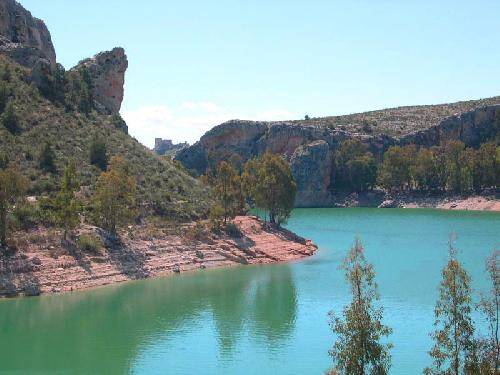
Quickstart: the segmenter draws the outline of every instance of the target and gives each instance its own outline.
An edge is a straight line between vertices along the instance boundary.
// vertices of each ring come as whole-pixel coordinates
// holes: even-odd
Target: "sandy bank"
[[[312,255],[316,249],[312,242],[299,237],[288,231],[267,226],[255,217],[236,217],[235,222],[240,228],[242,236],[238,238],[232,238],[226,235],[214,235],[208,234],[201,240],[189,239],[177,234],[162,234],[159,230],[152,235],[142,227],[134,227],[122,234],[122,244],[108,244],[97,254],[85,253],[70,245],[61,246],[60,237],[41,229],[29,233],[24,243],[18,243],[18,252],[13,256],[0,259],[0,296],[33,295],[44,293],[59,293],[96,287],[129,280],[149,278],[176,272],[183,272],[216,267],[222,267],[246,264],[262,264],[291,261]],[[97,233],[97,229],[92,227],[80,228],[80,233],[93,232]]]

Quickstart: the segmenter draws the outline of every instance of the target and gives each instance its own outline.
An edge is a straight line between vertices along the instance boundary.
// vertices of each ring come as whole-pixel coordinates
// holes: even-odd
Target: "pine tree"
[[[333,331],[337,336],[337,340],[329,353],[334,362],[334,371],[343,374],[355,375],[374,374],[387,374],[391,364],[391,357],[389,351],[392,345],[380,343],[381,338],[389,336],[392,332],[390,328],[382,324],[383,309],[374,307],[374,302],[379,299],[373,266],[365,260],[363,245],[357,238],[343,264],[346,275],[346,279],[350,285],[353,298],[351,304],[343,309],[343,318],[336,317],[334,312],[330,312],[331,320],[330,324]]]
[[[23,197],[28,185],[28,182],[17,169],[11,167],[5,170],[0,170],[0,247],[6,248],[7,244],[6,242],[7,238],[7,215],[10,209]]]
[[[449,243],[449,259],[442,272],[442,279],[439,291],[439,297],[435,309],[435,323],[436,331],[431,334],[435,344],[429,353],[433,360],[433,366],[424,370],[425,374],[452,374],[457,375],[464,372],[464,369],[471,365],[473,350],[473,337],[474,329],[471,317],[471,296],[470,277],[457,259],[453,242],[455,238],[451,237]]]
[[[126,223],[133,217],[135,205],[136,181],[130,174],[122,156],[116,156],[111,159],[110,165],[107,171],[102,173],[98,180],[95,194],[93,198],[94,202],[96,216],[96,221],[106,230],[112,235],[116,235],[118,227]]]
[[[59,224],[64,230],[63,239],[66,240],[68,231],[73,229],[79,224],[79,206],[75,194],[79,187],[79,184],[77,180],[75,163],[71,161],[64,171],[64,172],[61,184],[61,188],[56,198],[55,204],[57,215],[57,220]]]
[[[480,303],[478,305],[478,310],[482,312],[488,323],[488,334],[486,338],[478,340],[478,346],[480,350],[478,361],[483,374],[498,374],[500,370],[500,352],[499,329],[500,303],[500,251],[493,252],[486,262],[486,270],[489,275],[492,285],[491,292],[487,295],[482,296]]]
[[[90,150],[90,154],[89,158],[90,164],[94,165],[98,167],[103,171],[105,171],[107,167],[108,163],[107,150],[106,143],[96,135],[91,139]]]
[[[55,153],[50,142],[46,142],[42,148],[39,158],[39,164],[40,168],[46,172],[51,173],[55,173],[56,171],[55,161],[56,157]]]

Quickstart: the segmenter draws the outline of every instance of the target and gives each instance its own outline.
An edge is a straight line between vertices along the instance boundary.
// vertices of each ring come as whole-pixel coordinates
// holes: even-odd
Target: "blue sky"
[[[20,0],[36,17],[44,19],[51,32],[59,60],[68,69],[82,59],[117,46],[125,47],[129,60],[122,113],[129,125],[131,134],[147,145],[152,145],[155,136],[193,142],[214,125],[232,118],[259,119],[286,119],[343,114],[404,105],[441,103],[500,95],[500,0],[455,1],[441,0],[343,0],[308,1],[280,0],[227,1],[103,0],[70,1],[66,0]]]

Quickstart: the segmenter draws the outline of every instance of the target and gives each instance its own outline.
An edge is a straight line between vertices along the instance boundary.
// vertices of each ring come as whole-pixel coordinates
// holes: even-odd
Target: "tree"
[[[408,145],[403,147],[397,146],[391,146],[384,154],[383,162],[379,171],[378,181],[385,188],[389,190],[398,190],[411,189],[412,185],[412,178],[411,173],[412,165],[412,161],[415,157],[416,149],[414,145]]]
[[[476,153],[476,175],[474,180],[476,189],[496,187],[499,182],[500,178],[498,171],[500,167],[500,159],[498,159],[497,150],[497,146],[492,142],[482,144]]]
[[[274,155],[270,153],[266,153],[260,157],[251,160],[246,163],[242,177],[243,185],[243,190],[253,203],[257,207],[266,211],[269,215],[270,222],[280,224],[286,222],[290,215],[294,205],[297,188],[288,162],[278,155]]]
[[[6,106],[4,112],[2,116],[2,122],[5,128],[12,134],[17,134],[21,131],[20,127],[19,122],[13,103],[9,101]]]
[[[79,187],[79,184],[77,180],[75,162],[71,161],[65,169],[62,180],[60,190],[56,198],[55,203],[57,219],[58,224],[64,229],[63,239],[66,240],[68,231],[73,229],[79,224],[79,206],[75,194]]]
[[[376,162],[372,154],[368,150],[367,146],[357,139],[351,139],[343,142],[335,154],[335,184],[338,188],[350,190],[363,191],[374,186],[376,179],[377,167]]]
[[[342,374],[360,375],[369,373],[374,374],[387,374],[391,363],[391,357],[389,351],[392,346],[391,344],[384,344],[380,342],[381,338],[389,336],[392,332],[390,328],[382,324],[383,309],[374,307],[374,302],[379,299],[373,266],[365,260],[363,245],[357,238],[343,263],[346,279],[350,285],[353,298],[349,306],[344,307],[343,318],[336,317],[334,312],[330,312],[331,320],[330,326],[337,336],[337,340],[329,353],[334,362],[335,370]]]
[[[2,113],[5,109],[8,102],[9,94],[9,90],[6,82],[2,81],[0,81],[0,113]]]
[[[435,344],[429,353],[433,360],[433,366],[425,369],[425,374],[459,374],[471,364],[473,352],[473,337],[474,329],[471,317],[471,295],[470,278],[456,257],[456,251],[453,244],[452,236],[449,243],[449,259],[442,272],[442,280],[440,285],[439,296],[435,309],[435,323],[436,331],[431,334]]]
[[[5,170],[0,170],[0,247],[7,248],[6,238],[7,240],[7,214],[19,200],[19,199],[23,197],[28,185],[28,182],[17,169],[11,167]]]
[[[46,172],[51,173],[55,173],[56,171],[55,161],[56,157],[55,153],[50,142],[46,141],[40,152],[39,159],[39,164],[40,168]]]
[[[416,156],[415,162],[411,171],[416,185],[418,189],[426,191],[430,191],[439,189],[439,175],[438,173],[436,156],[433,150],[425,148],[421,148],[418,152]]]
[[[89,159],[91,164],[96,166],[102,170],[106,170],[108,163],[107,150],[106,143],[96,135],[91,139],[90,150],[90,155]]]
[[[482,296],[478,308],[484,315],[488,324],[488,336],[480,341],[478,345],[481,350],[478,358],[480,367],[484,374],[498,374],[500,369],[500,352],[499,329],[500,301],[500,251],[494,251],[488,259],[486,263],[486,270],[488,273],[492,284],[491,293],[487,296]]]
[[[93,198],[97,222],[112,235],[116,235],[118,227],[128,222],[133,216],[135,203],[136,183],[134,178],[130,174],[122,156],[114,156],[111,160],[110,165],[107,171],[101,174],[97,182],[96,191]]]
[[[222,161],[217,168],[215,179],[215,193],[218,204],[222,207],[223,211],[224,224],[226,224],[228,219],[233,217],[242,210],[241,203],[242,202],[241,195],[241,182],[240,177],[234,168],[228,162]]]

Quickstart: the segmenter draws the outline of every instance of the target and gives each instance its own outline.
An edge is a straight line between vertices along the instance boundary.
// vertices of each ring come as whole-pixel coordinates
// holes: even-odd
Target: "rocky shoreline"
[[[332,206],[335,207],[357,207],[380,208],[430,208],[456,210],[491,211],[500,212],[500,195],[498,191],[485,192],[484,194],[471,196],[447,195],[431,195],[417,192],[411,193],[388,194],[382,191],[374,190],[375,191],[361,193],[337,194]]]
[[[216,235],[206,232],[199,238],[191,238],[178,234],[165,233],[158,229],[153,233],[150,228],[138,227],[129,227],[128,232],[122,234],[120,243],[106,243],[100,251],[94,254],[80,251],[73,245],[62,245],[59,235],[40,228],[29,233],[27,238],[17,241],[18,250],[14,256],[4,257],[0,262],[0,297],[29,296],[52,293],[59,293],[87,289],[132,280],[151,278],[171,274],[210,268],[252,264],[264,264],[293,261],[313,255],[317,248],[311,241],[302,238],[284,229],[267,225],[257,218],[250,216],[239,216],[234,221],[241,233],[237,236]],[[100,233],[96,227],[85,226],[80,229],[78,234]]]

